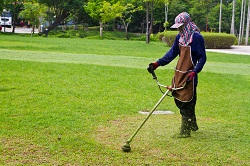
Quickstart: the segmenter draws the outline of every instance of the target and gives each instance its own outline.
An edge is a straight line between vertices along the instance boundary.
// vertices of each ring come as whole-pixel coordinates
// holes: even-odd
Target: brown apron
[[[193,99],[194,91],[194,79],[186,84],[186,86],[185,83],[187,81],[189,72],[193,71],[194,67],[192,60],[191,53],[191,47],[189,46],[185,46],[179,45],[180,50],[179,59],[176,68],[174,77],[172,81],[172,87],[175,88],[179,88],[185,86],[185,88],[178,90],[173,91],[172,94],[175,98],[176,99],[182,102],[189,102]]]

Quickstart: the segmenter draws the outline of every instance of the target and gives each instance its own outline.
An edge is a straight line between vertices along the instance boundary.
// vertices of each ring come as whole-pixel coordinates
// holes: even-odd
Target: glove
[[[171,86],[166,86],[166,88],[170,91],[172,91],[172,86],[170,85]]]
[[[187,81],[192,81],[196,75],[196,72],[192,71],[194,72],[190,72],[188,75],[188,77]]]
[[[160,65],[156,62],[152,63],[150,63],[147,69],[149,73],[151,73]]]

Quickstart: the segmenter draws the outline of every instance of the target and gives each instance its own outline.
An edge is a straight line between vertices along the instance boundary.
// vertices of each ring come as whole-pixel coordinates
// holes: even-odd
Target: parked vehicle
[[[2,13],[0,19],[0,24],[2,27],[6,27],[11,28],[12,24],[12,17],[10,12],[8,11],[6,11]]]

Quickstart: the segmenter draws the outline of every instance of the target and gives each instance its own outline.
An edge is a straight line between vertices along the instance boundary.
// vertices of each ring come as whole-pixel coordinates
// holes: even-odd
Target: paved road
[[[206,49],[207,52],[216,52],[223,53],[234,54],[249,55],[250,55],[250,46],[233,46],[229,49]]]

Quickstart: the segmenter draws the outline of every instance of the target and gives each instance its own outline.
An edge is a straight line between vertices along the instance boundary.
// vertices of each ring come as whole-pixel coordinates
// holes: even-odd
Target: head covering
[[[183,31],[180,32],[180,36],[179,43],[185,46],[190,45],[188,44],[192,43],[193,38],[193,34],[196,32],[200,32],[199,29],[194,22],[192,22],[190,15],[186,12],[181,12],[175,19],[175,24],[170,27],[173,28],[178,28],[182,26],[183,24]]]

